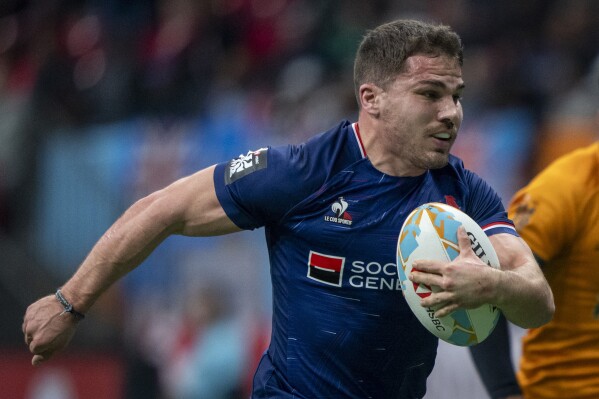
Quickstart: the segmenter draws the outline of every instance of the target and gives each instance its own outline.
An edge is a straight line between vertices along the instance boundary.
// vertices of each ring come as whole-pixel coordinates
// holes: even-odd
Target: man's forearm
[[[498,280],[496,305],[500,308],[507,319],[513,323],[523,328],[532,328],[540,326],[550,321],[553,315],[554,310],[553,297],[542,275],[531,272],[533,265],[522,266],[517,270],[508,270],[501,273]]]
[[[63,293],[78,311],[85,312],[93,305],[100,295],[119,279],[142,263],[149,255],[164,239],[177,230],[172,217],[168,212],[161,211],[162,199],[158,193],[142,199],[133,204],[105,233],[96,244],[76,272],[62,288]]]
[[[531,328],[540,326],[550,321],[555,310],[552,292],[530,249],[522,239],[508,234],[499,234],[491,237],[492,242],[498,254],[502,271],[494,270],[495,274],[494,281],[487,291],[491,297],[489,301],[499,307],[509,321],[523,328]]]

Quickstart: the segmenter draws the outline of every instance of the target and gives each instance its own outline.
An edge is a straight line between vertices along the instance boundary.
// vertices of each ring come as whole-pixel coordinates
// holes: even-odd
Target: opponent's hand
[[[460,251],[459,255],[451,262],[445,262],[437,260],[419,260],[414,262],[412,271],[409,277],[412,282],[435,286],[440,290],[433,290],[432,294],[421,300],[421,306],[436,308],[435,315],[439,317],[443,317],[460,308],[475,308],[489,302],[492,294],[493,280],[494,274],[500,271],[490,267],[481,261],[472,250],[470,240],[464,228],[460,227],[458,231],[458,243]]]
[[[25,342],[33,356],[32,361],[32,365],[36,366],[52,357],[53,355],[66,347],[70,341],[76,329],[77,321],[70,313],[63,313],[64,310],[62,306],[57,300],[53,294],[40,299],[29,306],[26,311],[22,328],[24,336]]]

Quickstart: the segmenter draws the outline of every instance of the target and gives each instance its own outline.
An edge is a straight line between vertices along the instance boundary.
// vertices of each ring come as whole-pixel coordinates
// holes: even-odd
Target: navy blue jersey
[[[376,170],[368,159],[361,144],[357,125],[346,121],[336,127],[301,144],[252,151],[229,162],[217,165],[214,175],[217,197],[230,219],[242,229],[252,229],[264,226],[269,254],[273,289],[273,316],[271,344],[261,361],[254,379],[254,398],[421,398],[425,393],[427,377],[433,368],[438,340],[421,325],[404,300],[397,272],[396,257],[397,238],[405,217],[416,207],[427,202],[444,202],[459,207],[479,223],[489,235],[499,232],[515,233],[498,196],[481,178],[464,168],[461,160],[451,155],[448,166],[414,177],[393,177]]]

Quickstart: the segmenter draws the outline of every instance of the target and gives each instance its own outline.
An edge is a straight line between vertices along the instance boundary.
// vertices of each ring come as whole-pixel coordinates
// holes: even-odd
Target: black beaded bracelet
[[[57,289],[55,295],[57,299],[61,304],[64,308],[64,310],[62,314],[67,313],[71,313],[77,320],[81,320],[85,318],[85,315],[77,311],[73,308],[72,304],[69,303],[63,295],[60,289]]]

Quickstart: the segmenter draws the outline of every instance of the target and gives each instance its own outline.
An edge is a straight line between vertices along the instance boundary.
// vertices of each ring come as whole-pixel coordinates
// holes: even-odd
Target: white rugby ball
[[[463,212],[447,204],[433,202],[422,205],[412,211],[405,220],[399,235],[397,249],[397,266],[404,296],[413,312],[424,326],[432,333],[441,339],[454,345],[467,346],[478,344],[488,337],[495,327],[501,310],[492,305],[486,304],[474,309],[459,309],[446,316],[437,318],[434,314],[435,309],[422,307],[419,301],[440,288],[411,282],[407,277],[412,272],[412,263],[419,259],[430,259],[450,261],[459,255],[457,232],[459,226],[463,224],[470,239],[473,250],[482,261],[492,267],[499,268],[499,261],[491,242],[476,222]]]

